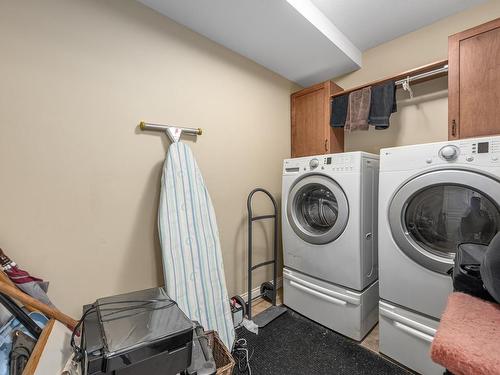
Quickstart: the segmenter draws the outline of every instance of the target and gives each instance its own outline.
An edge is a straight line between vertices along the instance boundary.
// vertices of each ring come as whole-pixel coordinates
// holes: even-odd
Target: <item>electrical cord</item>
[[[237,362],[238,370],[239,374],[245,374],[252,375],[250,364],[250,360],[253,355],[253,350],[251,355],[249,355],[248,344],[246,339],[241,338],[236,341],[234,346],[233,355]]]
[[[144,309],[144,312],[156,311],[168,308],[176,304],[173,300],[164,305],[153,307],[146,307],[153,302],[149,302],[142,305],[141,306],[127,307],[116,310],[112,309],[100,309],[100,311],[112,311],[106,314],[100,314],[101,318],[101,322],[105,323],[124,318],[129,317],[140,314],[142,312],[131,313],[133,314],[121,315],[114,318],[110,318],[104,319],[112,315],[113,315],[138,309]]]
[[[149,300],[131,300],[99,303],[93,305],[83,313],[72,332],[70,340],[70,344],[74,352],[74,362],[81,362],[84,356],[83,350],[81,346],[77,346],[75,342],[75,337],[86,317],[91,313],[97,311],[101,322],[108,322],[140,314],[149,311],[159,310],[169,308],[177,304],[176,302],[170,299],[151,299]],[[144,311],[134,312],[136,313],[120,316],[115,318],[103,319],[105,317],[123,312],[133,311],[139,309],[144,309]],[[101,308],[102,306],[106,306],[124,304],[135,304],[140,304],[136,306],[128,306],[120,308]],[[165,305],[157,307],[147,307],[147,306],[158,302],[167,302]],[[105,311],[110,311],[106,314],[100,314]]]
[[[76,345],[75,340],[76,332],[80,330],[79,329],[81,325],[84,320],[90,313],[95,311],[97,307],[94,305],[85,311],[73,330],[71,336],[70,340],[70,344],[73,350],[74,354],[74,362],[80,362],[83,358],[83,352],[81,346],[80,347]]]

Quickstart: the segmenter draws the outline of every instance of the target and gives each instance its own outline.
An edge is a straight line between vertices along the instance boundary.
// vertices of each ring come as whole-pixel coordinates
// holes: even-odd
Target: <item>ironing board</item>
[[[158,221],[160,242],[162,249],[164,278],[168,294],[173,298],[190,319],[199,321],[205,329],[216,330],[226,346],[232,350],[235,335],[226,284],[218,231],[214,209],[202,176],[190,148],[182,142],[175,142],[170,145],[164,164],[161,186]]]

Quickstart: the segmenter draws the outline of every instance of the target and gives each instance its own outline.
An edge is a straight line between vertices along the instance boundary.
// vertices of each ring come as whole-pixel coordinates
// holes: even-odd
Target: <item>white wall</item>
[[[0,2],[0,69],[2,76],[0,87],[0,247],[23,267],[51,282],[50,295],[60,308],[76,316],[80,314],[82,304],[91,302],[99,297],[163,284],[156,221],[161,166],[169,143],[161,133],[145,134],[135,129],[140,120],[204,128],[204,134],[195,142],[188,140],[202,170],[215,206],[221,238],[229,294],[245,290],[246,260],[246,195],[256,186],[265,187],[278,196],[280,191],[282,160],[290,155],[290,93],[296,86],[256,64],[192,32],[132,0],[18,0]],[[261,229],[256,234],[257,261],[266,256],[270,228]]]

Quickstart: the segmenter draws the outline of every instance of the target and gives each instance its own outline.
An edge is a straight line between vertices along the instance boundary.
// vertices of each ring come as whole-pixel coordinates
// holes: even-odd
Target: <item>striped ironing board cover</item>
[[[183,143],[177,142],[170,145],[163,168],[158,221],[160,241],[162,249],[164,278],[168,294],[173,298],[190,319],[199,321],[205,329],[216,330],[226,346],[231,350],[235,335],[226,284],[219,236],[214,209],[200,170],[189,147]]]

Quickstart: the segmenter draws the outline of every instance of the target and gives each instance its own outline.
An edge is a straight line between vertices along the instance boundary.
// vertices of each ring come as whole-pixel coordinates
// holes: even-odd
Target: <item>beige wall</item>
[[[500,0],[494,0],[442,20],[416,31],[368,50],[363,55],[363,68],[355,72],[333,80],[344,88],[349,88],[439,60],[447,58],[448,36],[463,30],[491,20],[500,17]],[[447,78],[442,78],[414,86],[415,98],[410,99],[408,94],[398,89],[398,112],[391,117],[391,127],[387,130],[371,130],[367,132],[354,132],[346,136],[346,151],[353,151],[360,150],[378,153],[380,148],[394,146],[447,140]]]
[[[214,201],[220,231],[229,293],[243,292],[246,273],[246,196],[253,187],[262,186],[279,196],[281,181],[281,163],[289,154],[290,145],[289,94],[296,86],[256,64],[186,29],[132,0],[32,0],[6,1],[0,0],[0,69],[2,77],[0,87],[0,246],[22,266],[51,282],[50,294],[59,307],[77,316],[82,306],[98,297],[162,284],[161,261],[156,229],[156,218],[161,167],[168,145],[166,138],[158,133],[142,134],[134,128],[140,120],[205,128],[205,133],[195,143],[189,140]],[[257,250],[262,260],[269,237],[260,226],[256,234]]]

